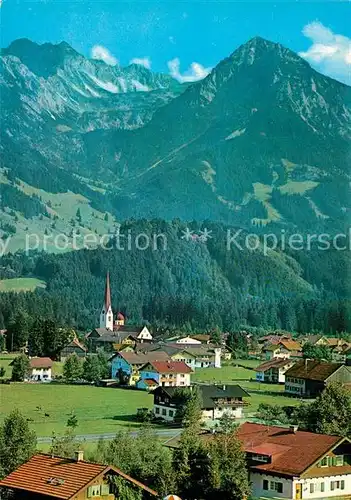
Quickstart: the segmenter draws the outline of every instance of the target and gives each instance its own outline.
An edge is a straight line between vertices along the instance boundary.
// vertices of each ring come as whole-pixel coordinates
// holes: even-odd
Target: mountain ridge
[[[109,211],[119,220],[131,217],[155,217],[203,220],[208,218],[258,231],[267,226],[275,231],[281,228],[307,230],[311,228],[334,231],[344,230],[348,222],[351,208],[349,198],[349,140],[351,136],[351,87],[316,72],[306,61],[289,49],[259,37],[254,37],[220,62],[204,79],[184,86],[168,75],[155,74],[146,68],[132,64],[124,68],[85,58],[65,43],[36,45],[51,53],[54,46],[60,55],[69,53],[61,66],[55,66],[58,56],[54,59],[55,75],[38,77],[21,61],[13,55],[1,53],[2,67],[1,75],[3,123],[2,140],[3,159],[2,164],[4,178],[17,178],[29,184],[55,192],[70,189],[86,197],[98,211]],[[39,71],[45,72],[51,66],[46,64]]]

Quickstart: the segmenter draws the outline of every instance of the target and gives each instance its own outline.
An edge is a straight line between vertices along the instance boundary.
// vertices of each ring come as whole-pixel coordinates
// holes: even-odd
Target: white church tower
[[[107,273],[106,279],[104,303],[100,315],[100,328],[105,328],[109,330],[113,331],[113,323],[114,325],[113,314],[111,305],[111,301],[110,280],[109,273]]]

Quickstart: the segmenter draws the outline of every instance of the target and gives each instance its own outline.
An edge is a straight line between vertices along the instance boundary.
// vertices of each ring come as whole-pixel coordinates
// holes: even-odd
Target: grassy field
[[[51,436],[53,431],[57,433],[63,433],[68,418],[71,412],[76,413],[79,424],[75,434],[91,434],[114,433],[121,429],[136,428],[138,424],[133,418],[138,408],[143,407],[152,408],[153,402],[153,396],[141,391],[126,390],[88,386],[77,386],[53,384],[13,384],[0,386],[0,422],[13,408],[18,408],[27,418],[32,419],[31,426],[36,432],[38,436]],[[229,384],[237,383],[250,393],[249,406],[245,412],[247,416],[253,417],[260,403],[277,404],[282,406],[298,405],[301,400],[283,396],[284,386],[258,383],[254,380],[255,372],[238,364],[252,368],[260,362],[253,360],[235,360],[219,369],[213,368],[197,369],[193,377],[194,382],[218,383]],[[0,366],[4,366],[7,370],[6,376],[10,376],[9,364],[13,356],[7,355],[0,355]],[[54,374],[60,374],[62,369],[62,363],[54,363]]]
[[[52,432],[62,433],[70,413],[74,412],[78,419],[79,424],[76,430],[76,434],[113,433],[123,428],[138,427],[137,423],[132,421],[138,407],[152,407],[153,397],[145,392],[110,388],[102,388],[91,386],[76,386],[47,384],[20,384],[0,385],[0,403],[1,410],[0,417],[1,421],[12,409],[17,408],[28,418],[32,419],[31,426],[36,432],[38,436],[51,436]]]
[[[10,366],[11,361],[17,356],[13,354],[0,354],[0,367],[4,367],[6,372],[5,373],[5,377],[3,378],[10,378],[12,373],[12,369]],[[1,399],[0,402],[1,404]]]
[[[0,292],[8,292],[15,291],[13,292],[30,291],[34,291],[37,287],[43,288],[47,285],[44,281],[34,278],[15,278],[11,279],[0,280]]]

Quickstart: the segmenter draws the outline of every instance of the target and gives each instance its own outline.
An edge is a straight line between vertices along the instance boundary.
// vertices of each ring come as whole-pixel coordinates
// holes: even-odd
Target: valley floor
[[[134,419],[138,408],[152,408],[154,396],[142,391],[60,384],[41,384],[13,383],[9,385],[0,385],[0,421],[14,408],[18,408],[29,420],[31,426],[36,432],[38,437],[49,437],[54,432],[60,434],[64,432],[66,422],[71,413],[76,414],[78,421],[78,426],[74,432],[78,435],[100,435],[110,433],[115,433],[122,429],[135,430],[140,426]],[[193,377],[193,382],[239,384],[250,393],[250,405],[246,411],[245,418],[252,418],[260,403],[265,403],[283,405],[296,405],[300,403],[299,399],[287,397],[282,394],[283,386],[277,385],[261,384],[251,380],[256,376],[253,367],[258,361],[237,360],[219,369],[211,368],[197,369]],[[10,359],[2,357],[0,361],[0,365],[8,364]],[[56,373],[60,372],[61,366],[57,364]]]

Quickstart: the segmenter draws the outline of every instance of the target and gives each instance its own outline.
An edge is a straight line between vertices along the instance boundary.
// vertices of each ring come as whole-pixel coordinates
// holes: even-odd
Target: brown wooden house
[[[82,452],[77,452],[76,460],[40,454],[34,456],[27,462],[14,471],[0,482],[0,490],[12,493],[13,500],[50,500],[54,499],[69,500],[84,500],[92,498],[98,500],[116,500],[121,498],[118,492],[118,487],[114,481],[114,477],[119,477],[126,481],[130,486],[142,492],[145,499],[157,498],[157,493],[142,483],[125,474],[116,467],[93,463],[84,461]]]

